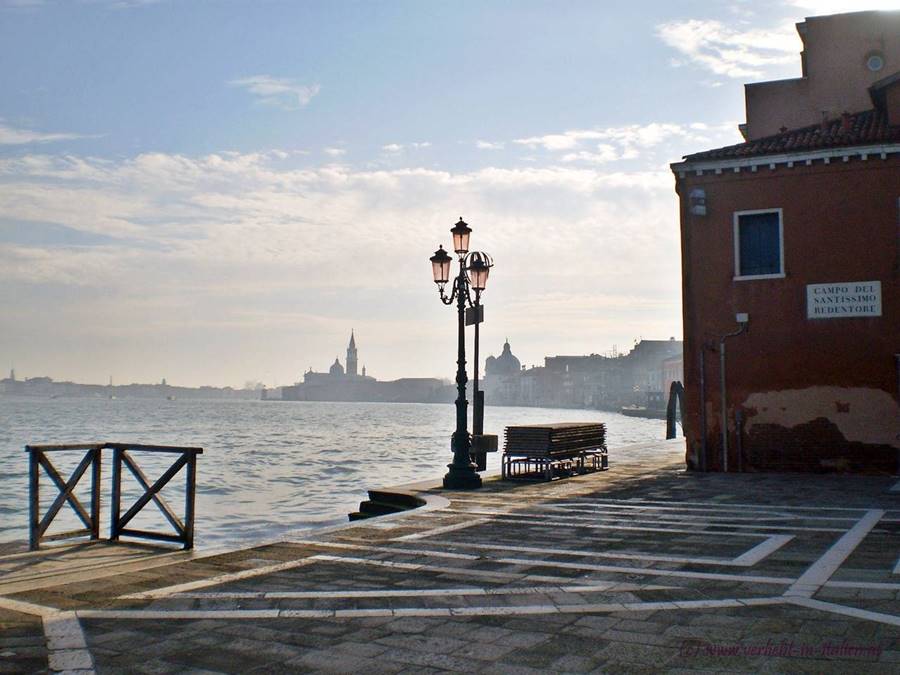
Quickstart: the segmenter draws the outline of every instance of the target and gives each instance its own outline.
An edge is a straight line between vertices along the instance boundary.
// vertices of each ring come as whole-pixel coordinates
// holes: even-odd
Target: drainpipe
[[[725,374],[726,363],[725,342],[727,338],[739,336],[746,331],[749,320],[749,315],[745,313],[738,313],[735,320],[740,324],[740,328],[734,332],[721,336],[719,342],[720,364],[721,410],[722,440],[722,460],[723,472],[728,472],[728,445],[727,412],[726,379]]]
[[[703,343],[700,348],[699,363],[700,414],[701,439],[701,455],[700,459],[701,467],[701,471],[708,471],[707,438],[706,397],[705,366],[705,351],[710,346],[709,343]]]

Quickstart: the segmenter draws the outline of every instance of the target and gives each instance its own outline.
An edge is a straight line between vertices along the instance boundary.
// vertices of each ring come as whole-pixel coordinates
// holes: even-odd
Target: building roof
[[[684,160],[689,162],[707,160],[734,159],[810,151],[842,147],[865,146],[900,142],[900,125],[890,125],[885,111],[873,109],[853,114],[845,114],[840,118],[793,130],[786,130],[778,134],[738,144],[684,156]]]

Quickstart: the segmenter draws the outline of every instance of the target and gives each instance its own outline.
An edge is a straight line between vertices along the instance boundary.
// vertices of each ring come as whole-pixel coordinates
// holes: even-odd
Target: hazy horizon
[[[43,375],[83,383],[129,382],[242,387],[246,380],[284,386],[344,358],[350,331],[355,330],[360,366],[377,379],[454,376],[456,316],[439,302],[428,259],[461,215],[472,227],[472,249],[490,252],[496,262],[486,293],[480,358],[498,354],[507,336],[522,364],[537,365],[548,355],[628,352],[637,339],[681,339],[680,254],[677,201],[669,165],[687,153],[740,142],[744,83],[798,76],[800,43],[793,24],[807,16],[897,5],[879,0],[862,7],[840,0],[777,0],[673,3],[493,2],[174,3],[163,0],[0,0],[0,85],[5,93],[0,110],[0,367],[23,378]]]

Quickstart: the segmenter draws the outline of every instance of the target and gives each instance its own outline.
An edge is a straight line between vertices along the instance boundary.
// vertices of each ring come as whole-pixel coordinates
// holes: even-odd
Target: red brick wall
[[[896,355],[900,353],[900,213],[900,156],[882,158],[818,161],[811,166],[744,169],[738,174],[727,168],[719,175],[690,173],[676,181],[681,201],[685,381],[688,413],[685,425],[689,464],[698,464],[701,441],[699,361],[702,344],[711,343],[718,349],[719,337],[736,329],[735,312],[749,313],[749,332],[726,342],[729,440],[729,469],[804,469],[894,470],[900,448],[900,412]],[[734,281],[733,215],[735,211],[782,208],[785,279]],[[881,280],[882,317],[806,320],[806,284],[866,281]],[[722,446],[718,351],[706,350],[707,467],[720,469]],[[687,195],[695,186],[706,190],[707,216],[690,215]],[[736,409],[745,416],[745,429],[738,439],[733,429]],[[743,450],[741,457],[735,452],[739,440]]]

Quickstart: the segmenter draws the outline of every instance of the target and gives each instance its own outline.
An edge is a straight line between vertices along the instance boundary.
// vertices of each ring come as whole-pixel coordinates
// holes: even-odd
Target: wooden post
[[[102,448],[98,447],[92,450],[93,456],[92,460],[91,505],[91,533],[90,538],[93,540],[99,540],[99,535],[101,504],[101,466]]]
[[[195,506],[196,478],[196,462],[197,456],[196,452],[191,451],[189,454],[189,460],[187,464],[186,472],[185,512],[184,549],[193,549]]]
[[[113,461],[112,484],[110,535],[110,541],[116,541],[119,537],[119,525],[121,504],[122,452],[121,448],[115,448]]]
[[[33,551],[39,549],[39,467],[37,454],[41,451],[26,446],[26,449],[29,453],[29,548]]]

